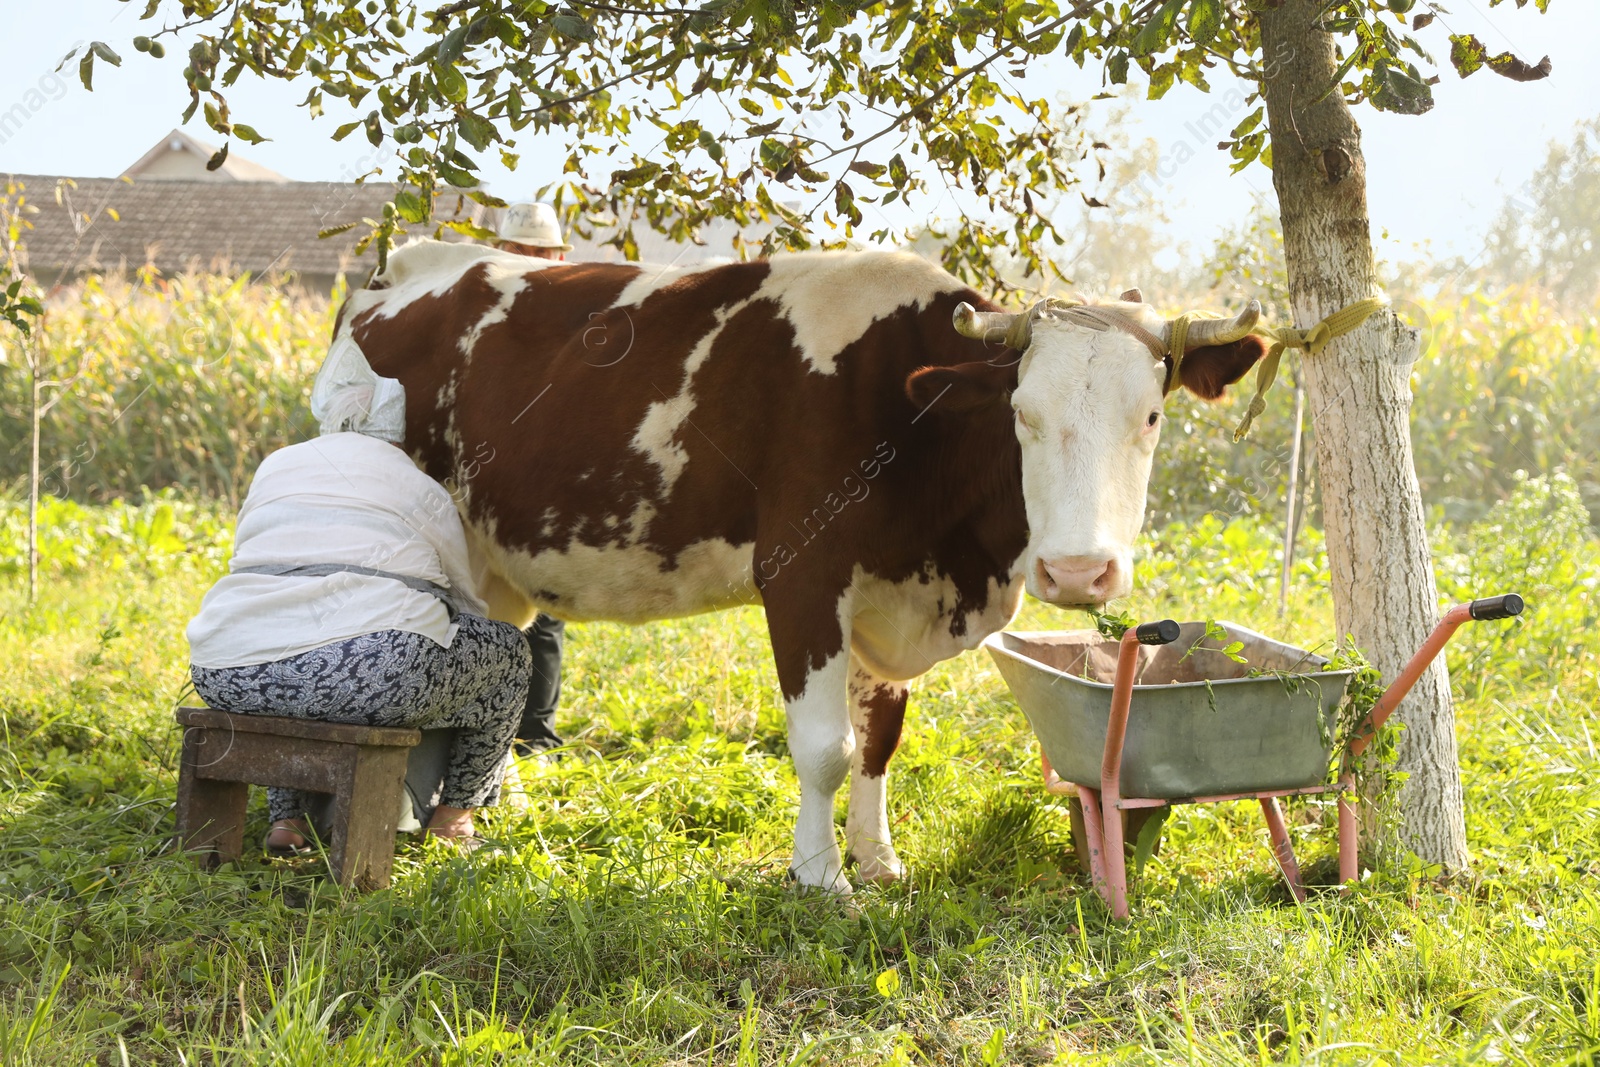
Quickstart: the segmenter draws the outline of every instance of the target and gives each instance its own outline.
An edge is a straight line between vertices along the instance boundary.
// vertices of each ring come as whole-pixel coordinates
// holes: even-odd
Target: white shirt
[[[461,604],[487,615],[470,575],[466,539],[451,495],[394,445],[357,433],[328,434],[272,453],[259,466],[239,515],[230,570],[263,565],[351,564],[426,580],[450,589]],[[194,665],[210,668],[261,664],[287,658],[333,642],[393,628],[425,636],[448,648],[457,630],[438,598],[390,578],[343,572],[321,577],[229,573],[212,587],[186,631]]]

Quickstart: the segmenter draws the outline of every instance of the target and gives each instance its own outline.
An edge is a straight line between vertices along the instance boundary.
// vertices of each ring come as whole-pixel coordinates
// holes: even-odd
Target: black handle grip
[[[1521,614],[1525,606],[1523,598],[1515,592],[1499,596],[1480,599],[1472,601],[1469,606],[1470,615],[1475,620],[1495,620],[1513,617]]]
[[[1179,625],[1176,621],[1168,619],[1159,621],[1141,624],[1135,629],[1136,638],[1139,643],[1146,645],[1165,645],[1178,639],[1180,631]]]

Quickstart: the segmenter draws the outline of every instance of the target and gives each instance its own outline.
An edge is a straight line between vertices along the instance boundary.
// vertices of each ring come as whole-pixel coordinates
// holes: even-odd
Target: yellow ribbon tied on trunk
[[[1270,339],[1272,343],[1267,354],[1257,367],[1256,391],[1232,439],[1237,443],[1246,436],[1255,418],[1265,410],[1264,395],[1274,382],[1285,349],[1291,347],[1317,356],[1332,339],[1348,334],[1376,313],[1389,306],[1380,298],[1368,298],[1351,304],[1329,316],[1305,331],[1290,327],[1258,327],[1254,332]]]

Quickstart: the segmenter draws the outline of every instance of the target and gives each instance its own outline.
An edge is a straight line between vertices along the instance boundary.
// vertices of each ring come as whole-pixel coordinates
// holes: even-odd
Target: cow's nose
[[[1038,564],[1040,585],[1048,602],[1066,605],[1103,604],[1116,594],[1121,571],[1116,559],[1097,555],[1062,557],[1052,560],[1041,559]]]

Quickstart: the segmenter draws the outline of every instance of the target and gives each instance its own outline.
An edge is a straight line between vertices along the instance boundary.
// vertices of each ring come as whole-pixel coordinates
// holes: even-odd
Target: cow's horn
[[[1252,300],[1236,317],[1217,319],[1197,319],[1191,322],[1188,329],[1186,350],[1212,345],[1227,344],[1240,340],[1252,331],[1260,317],[1262,307],[1258,301]]]
[[[1122,293],[1119,298],[1122,301],[1134,303],[1144,303],[1141,290],[1136,287],[1127,290]]]
[[[952,322],[957,332],[966,337],[983,341],[1000,341],[1011,344],[1014,339],[1010,336],[1020,320],[1025,320],[1025,315],[1003,312],[978,312],[970,303],[962,302],[954,310]],[[1026,347],[1025,339],[1022,347]]]

